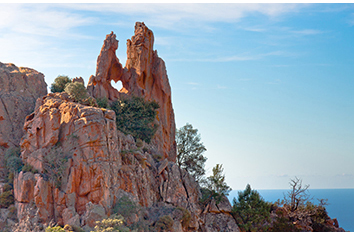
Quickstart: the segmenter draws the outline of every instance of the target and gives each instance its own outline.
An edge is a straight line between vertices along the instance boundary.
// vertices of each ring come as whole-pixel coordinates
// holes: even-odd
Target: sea
[[[312,198],[312,203],[317,204],[320,202],[316,199],[328,199],[326,209],[329,217],[333,218],[337,218],[340,227],[342,227],[345,231],[354,232],[354,189],[309,189],[308,192]],[[279,199],[283,199],[285,194],[290,190],[288,189],[286,190],[257,190],[264,200],[270,202],[275,202]],[[228,197],[232,205],[233,198],[237,199],[239,191],[244,191],[245,190],[232,190]]]

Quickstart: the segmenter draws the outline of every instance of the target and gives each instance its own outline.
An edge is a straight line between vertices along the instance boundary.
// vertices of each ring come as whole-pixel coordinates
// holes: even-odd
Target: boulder
[[[92,202],[88,202],[86,205],[86,213],[82,216],[83,225],[85,225],[91,228],[94,228],[96,224],[96,221],[100,221],[105,218],[107,218],[107,216],[105,213],[105,209],[101,206],[96,204],[92,204]]]
[[[210,232],[238,232],[240,231],[234,219],[231,215],[227,214],[210,213],[206,213],[208,214],[205,214],[203,220],[204,220],[203,231]]]

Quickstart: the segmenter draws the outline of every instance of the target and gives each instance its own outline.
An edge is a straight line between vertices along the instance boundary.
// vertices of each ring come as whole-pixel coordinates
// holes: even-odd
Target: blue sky
[[[188,122],[198,129],[206,148],[208,175],[217,162],[224,165],[227,183],[235,190],[243,189],[249,182],[254,189],[287,189],[290,178],[299,177],[312,188],[354,188],[354,43],[354,4],[0,4],[0,61],[33,68],[43,73],[49,86],[57,75],[82,76],[87,84],[89,76],[95,73],[96,61],[106,34],[114,30],[119,41],[117,56],[124,66],[126,58],[126,41],[133,35],[135,21],[142,21],[154,32],[156,49],[160,57],[165,61],[171,86],[177,128]]]

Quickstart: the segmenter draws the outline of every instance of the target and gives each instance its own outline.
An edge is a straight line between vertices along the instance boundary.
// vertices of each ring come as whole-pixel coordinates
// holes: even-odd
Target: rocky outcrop
[[[122,79],[123,73],[123,68],[116,55],[116,51],[118,47],[118,41],[115,34],[112,32],[108,35],[107,35],[103,45],[99,57],[98,55],[96,70],[96,75],[90,77],[88,85],[88,90],[91,95],[96,98],[101,98],[105,97],[112,101],[113,101],[120,97],[119,93],[116,89],[111,86],[111,81],[117,82]]]
[[[212,226],[203,227],[210,221],[211,216],[203,217],[206,213],[198,203],[201,196],[198,184],[194,180],[185,170],[181,169],[174,163],[155,155],[151,147],[144,142],[137,144],[132,136],[127,136],[116,130],[115,119],[115,113],[109,110],[86,106],[73,102],[65,92],[50,94],[37,100],[35,112],[27,117],[24,127],[26,132],[21,143],[21,157],[23,162],[34,167],[39,173],[21,172],[15,177],[14,190],[20,225],[25,221],[34,217],[28,217],[29,212],[36,212],[37,221],[36,227],[43,227],[53,221],[61,225],[69,224],[73,226],[81,227],[87,231],[92,230],[96,221],[115,213],[118,202],[124,197],[140,207],[150,218],[150,213],[156,216],[148,220],[151,227],[163,216],[170,214],[174,222],[173,231],[197,231],[201,230],[212,231]],[[47,165],[54,154],[66,160],[63,170],[54,164],[48,172]],[[177,213],[177,208],[190,213],[192,219],[182,226],[181,212]],[[128,222],[133,224],[145,217],[140,214],[127,218]],[[52,179],[51,172],[55,173],[62,171],[60,179]],[[221,229],[227,231],[238,231],[235,221],[233,227]],[[222,219],[223,212],[213,213],[218,214],[218,218]],[[159,207],[168,210],[156,212]]]
[[[0,145],[5,149],[12,145],[21,147],[22,171],[14,175],[13,190],[16,205],[6,211],[0,212],[0,227],[14,227],[12,231],[42,231],[49,225],[71,225],[68,227],[89,231],[93,229],[97,221],[118,213],[124,215],[127,226],[140,230],[155,231],[239,231],[238,227],[230,215],[228,202],[216,204],[205,207],[200,204],[201,192],[199,186],[188,172],[178,167],[175,162],[176,154],[174,113],[171,100],[171,91],[164,62],[153,49],[154,35],[143,23],[136,23],[134,36],[127,43],[127,62],[124,69],[115,54],[118,47],[118,42],[114,33],[107,35],[97,61],[96,75],[90,77],[87,89],[90,95],[96,98],[106,97],[111,102],[124,96],[139,96],[150,101],[155,100],[160,106],[156,120],[159,127],[152,141],[148,144],[129,135],[125,135],[117,129],[115,112],[107,109],[77,103],[66,92],[46,94],[47,90],[42,74],[27,68],[21,68],[8,64],[0,64],[0,83],[4,84],[0,91],[0,123]],[[123,89],[118,91],[110,85],[112,80],[116,82],[122,81]],[[80,76],[72,81],[85,83]],[[7,215],[18,215],[13,222]]]
[[[72,214],[85,212],[87,203],[99,204],[107,209],[111,208],[110,190],[121,163],[121,158],[118,147],[117,132],[115,122],[115,115],[114,111],[95,108],[72,102],[66,93],[52,94],[37,100],[36,109],[34,113],[27,117],[24,127],[26,133],[21,143],[22,157],[24,163],[31,165],[41,173],[29,184],[25,182],[27,178],[22,178],[23,175],[30,175],[31,173],[20,174],[15,180],[15,198],[18,203],[28,203],[35,202],[43,221],[53,219],[57,222],[63,222],[63,214],[69,216],[67,208],[75,209]],[[45,166],[56,154],[67,159],[65,170],[54,164],[54,169],[47,170]],[[60,172],[59,186],[53,186],[53,180],[48,180],[49,171]],[[36,186],[32,191],[26,190],[25,185],[29,188]],[[30,193],[23,196],[23,191]]]
[[[135,26],[135,33],[131,40],[127,40],[127,59],[125,68],[122,67],[115,53],[118,47],[118,42],[114,33],[107,35],[97,61],[96,76],[91,76],[87,88],[92,97],[106,97],[112,101],[125,94],[144,97],[145,99],[150,101],[155,100],[159,105],[157,121],[160,125],[152,141],[153,145],[162,156],[170,161],[175,161],[176,155],[175,130],[175,123],[171,97],[171,91],[164,61],[158,57],[156,50],[153,50],[154,38],[153,32],[146,27],[144,23],[137,22]],[[116,82],[122,80],[123,87],[120,92],[111,86],[112,80]]]
[[[47,94],[47,85],[44,80],[44,75],[32,69],[23,67],[18,67],[10,63],[6,64],[0,62],[0,139],[0,179],[4,179],[3,166],[1,165],[5,150],[7,148],[19,145],[20,140],[24,134],[23,129],[23,124],[26,116],[33,112],[35,105],[36,99]]]

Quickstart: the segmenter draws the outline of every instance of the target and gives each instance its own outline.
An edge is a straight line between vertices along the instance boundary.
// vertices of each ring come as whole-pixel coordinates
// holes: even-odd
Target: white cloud
[[[217,89],[227,89],[227,87],[225,86],[217,85]]]
[[[326,32],[318,30],[310,29],[303,29],[305,30],[291,31],[290,32],[300,35],[315,35],[324,33]]]
[[[282,51],[272,51],[274,52],[265,53],[261,54],[249,55],[242,56],[238,55],[227,57],[223,57],[214,59],[213,61],[218,62],[223,62],[240,61],[244,61],[259,60],[269,56],[290,56],[286,53]]]
[[[243,53],[238,55],[226,56],[217,56],[208,54],[203,57],[198,56],[200,57],[180,58],[176,59],[172,58],[168,58],[169,61],[181,61],[202,62],[224,62],[245,61],[252,61],[259,60],[263,59],[267,57],[273,56],[292,57],[300,55],[301,54],[295,53],[297,54],[280,51],[273,51],[273,52],[254,54],[247,53]]]
[[[263,32],[267,31],[267,29],[261,28],[244,28],[244,30],[254,32]]]
[[[95,21],[93,17],[84,17],[80,15],[60,10],[55,9],[56,5],[40,4],[2,4],[0,10],[0,30],[4,30],[23,34],[47,36],[58,37],[78,37],[79,34],[69,31],[80,26],[87,25]]]
[[[72,4],[60,5],[63,7],[72,9],[106,13],[111,12],[136,17],[142,17],[150,26],[170,29],[182,27],[198,27],[201,25],[190,24],[190,22],[236,22],[248,15],[256,13],[265,15],[269,17],[275,17],[292,12],[296,12],[300,9],[309,5],[306,4],[247,4],[243,3],[239,4],[231,3],[199,3],[177,4],[172,3],[166,4],[142,4]]]

